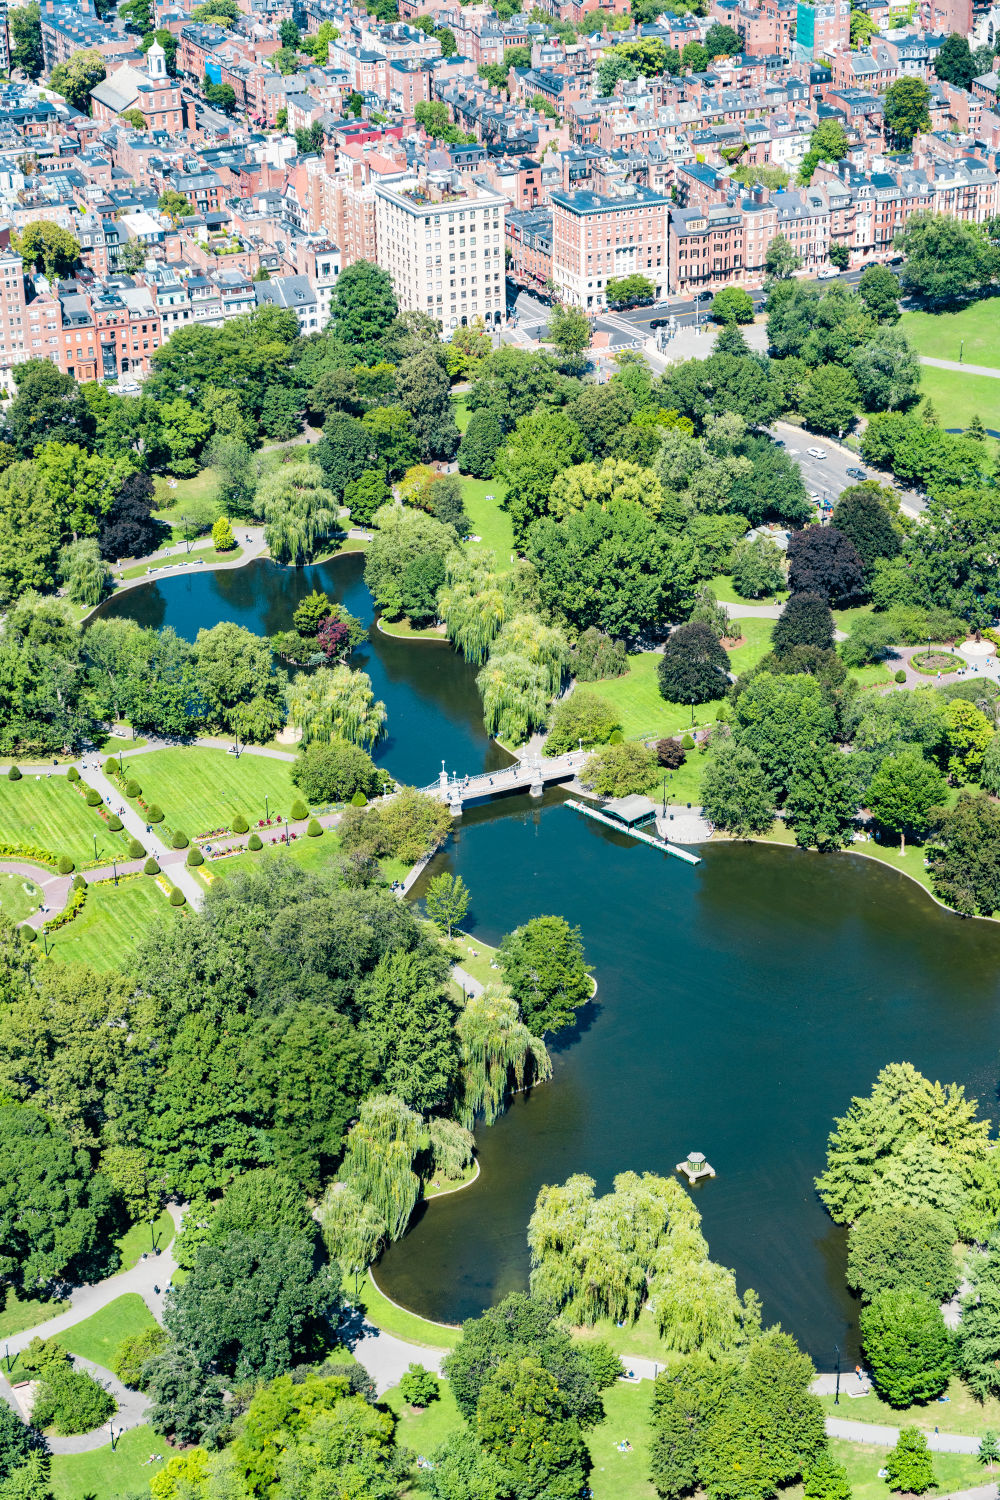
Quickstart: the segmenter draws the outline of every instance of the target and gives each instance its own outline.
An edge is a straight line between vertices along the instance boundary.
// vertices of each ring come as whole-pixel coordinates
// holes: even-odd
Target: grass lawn
[[[1000,378],[940,369],[924,365],[921,369],[920,397],[930,396],[942,426],[947,429],[965,429],[974,413],[979,415],[985,427],[1000,431]],[[989,445],[995,450],[995,441]]]
[[[17,924],[36,911],[41,904],[42,894],[40,886],[35,882],[20,875],[0,872],[0,910],[12,923]]]
[[[387,621],[381,617],[379,621],[379,628],[383,634],[399,638],[434,640],[442,640],[446,638],[444,627],[440,625],[434,625],[426,627],[415,627],[410,623],[409,618],[405,618],[395,621]]]
[[[718,601],[725,604],[771,604],[784,602],[788,597],[788,592],[781,592],[773,596],[764,596],[758,599],[745,599],[736,592],[731,575],[717,575],[707,581],[707,585],[715,594]]]
[[[462,475],[463,499],[464,507],[472,526],[472,532],[481,538],[482,547],[495,552],[498,572],[508,571],[512,565],[511,557],[515,550],[510,515],[501,506],[507,490],[499,480],[480,480]]]
[[[59,1336],[59,1342],[72,1353],[108,1368],[116,1350],[124,1338],[154,1326],[155,1320],[138,1293],[127,1293]]]
[[[456,953],[455,961],[469,974],[483,984],[502,983],[502,978],[499,969],[491,969],[490,965],[498,951],[475,937],[471,937],[461,932],[454,933],[453,949]],[[475,950],[475,958],[470,950]]]
[[[863,605],[846,609],[831,611],[836,628],[850,634],[860,618],[868,616],[872,613],[871,605]]]
[[[854,1500],[892,1500],[886,1481],[878,1478],[878,1473],[889,1450],[885,1447],[865,1445],[831,1438],[829,1445],[832,1457],[846,1469]],[[934,1453],[932,1459],[937,1488],[942,1493],[978,1487],[991,1478],[975,1455]],[[783,1500],[796,1500],[803,1492],[799,1485],[782,1491]],[[851,1402],[852,1411],[859,1403]]]
[[[466,432],[471,414],[467,402],[467,392],[451,395],[454,420],[461,433]]]
[[[965,1385],[956,1378],[951,1381],[945,1393],[947,1401],[934,1401],[924,1405],[916,1405],[904,1410],[896,1410],[885,1403],[874,1393],[853,1400],[841,1395],[840,1406],[834,1407],[834,1396],[822,1396],[820,1400],[827,1416],[835,1415],[853,1420],[893,1426],[916,1426],[926,1432],[932,1432],[936,1426],[944,1431],[979,1436],[987,1429],[1000,1430],[1000,1401],[992,1397],[982,1404],[975,1400]],[[843,1389],[849,1389],[849,1380],[845,1375]]]
[[[573,1336],[583,1341],[599,1339],[605,1342],[624,1359],[630,1355],[665,1363],[669,1353],[663,1342],[651,1313],[644,1307],[634,1323],[619,1327],[609,1319],[601,1319],[591,1327],[573,1327]]]
[[[451,1180],[444,1178],[438,1181],[425,1182],[423,1193],[424,1197],[429,1199],[456,1191],[473,1181],[478,1175],[478,1164],[474,1161],[464,1171],[460,1179]]]
[[[163,1438],[147,1425],[141,1425],[125,1431],[112,1452],[110,1445],[76,1455],[55,1455],[51,1462],[51,1489],[54,1500],[113,1500],[116,1496],[146,1494],[149,1480],[173,1455]],[[147,1463],[151,1453],[162,1455],[162,1462]]]
[[[143,1252],[149,1252],[154,1236],[157,1249],[161,1251],[170,1243],[174,1235],[174,1223],[169,1213],[164,1209],[151,1226],[148,1222],[135,1224],[117,1242],[122,1262],[121,1267],[122,1271],[132,1269],[138,1262]]]
[[[595,1500],[655,1500],[656,1490],[648,1478],[651,1434],[649,1415],[653,1391],[653,1383],[645,1380],[637,1384],[621,1381],[601,1394],[606,1414],[604,1421],[585,1435],[593,1466],[590,1477],[591,1490]],[[617,1445],[624,1441],[630,1445],[631,1451],[619,1452]]]
[[[218,489],[218,477],[213,468],[206,468],[191,478],[175,480],[176,488],[170,488],[164,475],[154,479],[154,513],[157,519],[170,529],[172,541],[183,541],[182,520],[189,502],[214,502]],[[210,519],[206,531],[212,524]]]
[[[98,858],[126,857],[126,834],[112,834],[96,811],[88,808],[82,795],[72,787],[63,775],[41,776],[26,774],[16,783],[0,778],[0,842],[37,847],[51,852],[54,858],[65,852],[79,865],[92,864],[95,860],[94,837],[96,833]]]
[[[453,1348],[459,1339],[461,1329],[431,1322],[396,1306],[382,1295],[369,1272],[359,1284],[359,1293],[355,1299],[353,1277],[345,1277],[345,1295],[348,1300],[359,1306],[372,1324],[403,1340],[433,1348]]]
[[[193,547],[190,552],[169,556],[158,561],[129,568],[123,571],[122,577],[127,580],[145,576],[149,573],[196,563],[211,565],[222,562],[233,562],[242,557],[242,548],[236,546],[222,553],[211,546]]]
[[[630,670],[625,676],[586,684],[587,688],[611,704],[621,715],[623,733],[627,739],[658,737],[680,734],[692,727],[692,708],[687,705],[668,703],[660,695],[657,676],[660,653],[648,652],[630,657]],[[746,642],[729,653],[732,669],[736,674],[746,671],[766,654],[775,622],[769,619],[751,618],[738,622]],[[694,706],[694,724],[703,726],[715,721],[720,699]]]
[[[905,310],[898,325],[919,354],[934,358],[1000,368],[1000,303],[995,299],[987,297],[956,310],[935,313],[916,310]]]
[[[0,1340],[34,1327],[69,1309],[69,1304],[52,1299],[36,1298],[19,1299],[15,1291],[8,1289],[4,1306],[0,1314]]]
[[[166,826],[182,829],[191,838],[229,826],[237,813],[242,813],[252,825],[265,816],[265,795],[269,800],[269,814],[286,816],[299,794],[290,781],[290,763],[246,753],[236,757],[223,750],[193,746],[167,748],[124,761],[124,776],[136,778],[142,789],[142,798],[147,804],[155,802],[164,810]]]
[[[853,669],[848,673],[864,689],[886,684],[893,680],[893,674],[896,669],[894,663],[891,668],[882,663],[862,668]]]
[[[448,1381],[442,1379],[440,1397],[423,1410],[415,1411],[405,1402],[398,1387],[392,1388],[381,1399],[399,1418],[396,1434],[397,1443],[413,1450],[417,1456],[429,1457],[463,1422]],[[420,1473],[415,1463],[412,1474],[414,1481]]]
[[[167,898],[151,877],[126,878],[116,888],[112,882],[91,886],[83,910],[71,921],[47,936],[48,952],[63,960],[85,962],[101,972],[120,967],[123,957],[131,952],[148,931],[151,921],[162,915],[179,916],[185,909],[171,907]]]
[[[209,860],[196,873],[203,876],[208,871],[214,879],[228,879],[235,873],[256,867],[263,860],[276,855],[286,856],[307,871],[314,871],[324,868],[340,854],[340,842],[334,830],[326,829],[320,838],[300,837],[289,844],[267,845],[260,851],[248,851],[216,861]]]

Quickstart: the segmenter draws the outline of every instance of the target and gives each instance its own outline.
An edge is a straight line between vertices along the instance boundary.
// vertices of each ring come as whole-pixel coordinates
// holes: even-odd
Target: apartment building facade
[[[618,196],[608,196],[587,190],[552,193],[552,277],[561,298],[588,311],[607,305],[607,281],[638,273],[652,281],[657,299],[667,295],[667,245],[670,198],[638,186]]]
[[[378,186],[374,188],[376,234],[379,264],[390,273],[400,305],[404,310],[420,310],[439,320],[445,329],[467,324],[477,317],[490,324],[501,323],[505,310],[505,282],[504,263],[506,201],[500,194],[479,185],[465,197],[446,194],[431,196],[418,189],[415,181],[409,186]]]

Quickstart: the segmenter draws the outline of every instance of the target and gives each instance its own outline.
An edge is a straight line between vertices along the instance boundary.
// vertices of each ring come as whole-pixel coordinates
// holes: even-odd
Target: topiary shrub
[[[178,887],[174,887],[170,892],[169,901],[172,906],[179,907],[185,904],[186,899],[183,893]]]
[[[22,774],[16,764],[12,764],[9,768],[7,775],[7,779],[11,781],[17,781],[22,779]]]
[[[143,873],[148,876],[154,876],[160,873],[160,866],[154,857],[147,858],[143,867]]]
[[[105,761],[103,769],[106,776],[113,776],[119,773],[119,762],[113,757],[108,757]]]
[[[314,818],[310,820],[306,830],[307,836],[314,838],[322,835],[324,830],[318,820]]]
[[[690,733],[685,733],[681,741],[681,746],[685,751],[689,751],[695,749],[695,741]]]
[[[84,889],[87,884],[86,880],[82,874],[77,873],[74,877],[72,884],[72,889]]]
[[[351,799],[351,805],[357,807],[364,807],[367,803],[367,799],[364,793],[360,791],[354,793]]]
[[[656,745],[657,758],[660,765],[668,769],[677,769],[685,763],[686,753],[680,741],[675,737],[660,739]]]
[[[299,821],[308,817],[309,813],[308,806],[300,799],[296,799],[293,803],[291,810],[290,816],[292,820]]]
[[[122,831],[124,826],[120,818],[115,814],[111,814],[107,820],[107,825],[110,831],[117,833]]]
[[[72,765],[67,769],[67,780],[74,783],[80,781],[80,774],[76,766]]]
[[[37,941],[37,934],[35,930],[29,927],[19,928],[23,941],[29,943],[33,943]]]
[[[141,794],[141,786],[135,779],[129,778],[126,783],[125,790],[126,795],[130,798],[138,798]]]
[[[187,867],[196,867],[204,864],[204,857],[200,849],[194,846],[189,851],[186,860]]]
[[[178,829],[173,832],[171,839],[171,847],[178,851],[187,848],[189,844],[188,836]]]
[[[260,850],[263,846],[262,841],[256,832],[251,835],[251,836],[248,842],[248,847],[250,850],[255,852]]]
[[[128,843],[128,850],[130,858],[135,859],[141,859],[146,853],[144,846],[135,838],[129,838]]]
[[[146,808],[146,821],[151,824],[162,822],[164,817],[162,809],[156,804],[152,803]]]
[[[64,854],[59,857],[57,864],[57,870],[60,875],[69,875],[74,871],[75,867],[74,861],[67,855]]]
[[[614,729],[609,737],[608,743],[615,745],[623,743],[624,737],[623,733],[621,729]]]
[[[237,834],[243,834],[247,832],[249,825],[247,819],[243,814],[238,812],[232,820],[232,831]]]
[[[894,679],[896,683],[905,683],[906,679],[906,673],[904,669],[900,668],[894,673]]]
[[[101,805],[103,799],[98,791],[93,788],[88,788],[85,798],[87,805],[91,807],[97,807]]]

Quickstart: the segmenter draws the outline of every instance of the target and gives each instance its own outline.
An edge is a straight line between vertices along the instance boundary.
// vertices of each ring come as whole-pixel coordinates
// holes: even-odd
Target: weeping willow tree
[[[523,743],[534,729],[544,727],[547,722],[549,697],[548,685],[549,675],[545,667],[513,651],[501,655],[494,652],[475,679],[482,699],[484,722],[488,733],[507,744],[516,745]]]
[[[346,664],[340,663],[330,668],[320,668],[310,673],[297,673],[284,690],[290,723],[301,729],[303,743],[341,738],[369,749],[376,744],[383,732],[387,715],[384,702],[375,700],[369,674],[351,670]]]
[[[649,1293],[650,1278],[657,1266],[670,1264],[663,1251],[675,1238],[695,1260],[685,1259],[685,1264],[696,1264],[707,1257],[707,1248],[699,1230],[699,1216],[686,1191],[673,1179],[627,1172],[615,1177],[613,1193],[595,1199],[593,1179],[577,1174],[564,1184],[541,1189],[528,1229],[532,1293],[553,1299],[571,1321],[591,1324],[605,1316],[620,1321],[636,1319]]]
[[[314,556],[319,544],[337,530],[339,510],[334,494],[324,485],[322,470],[313,463],[300,462],[281,466],[261,480],[256,497],[256,507],[265,522],[265,537],[272,557],[279,562],[302,566]]]
[[[395,1240],[402,1236],[419,1195],[420,1181],[413,1169],[414,1159],[423,1142],[423,1123],[421,1117],[394,1095],[377,1095],[365,1101],[360,1108],[358,1121],[349,1132],[339,1178],[360,1200],[371,1207],[378,1216],[388,1239]]]
[[[325,1244],[330,1255],[347,1271],[364,1270],[375,1260],[386,1239],[386,1223],[374,1205],[366,1201],[347,1183],[334,1182],[329,1185],[317,1209],[317,1214]]]
[[[733,1352],[761,1330],[760,1301],[751,1288],[742,1300],[737,1291],[734,1272],[707,1258],[707,1246],[700,1257],[688,1258],[676,1247],[669,1244],[658,1250],[652,1269],[650,1308],[666,1345],[684,1355],[699,1350],[715,1358]]]
[[[501,577],[496,571],[494,554],[490,552],[472,555],[455,552],[446,559],[446,581],[438,596],[438,613],[445,624],[447,636],[468,661],[481,665],[487,660],[491,645],[504,621],[506,613],[505,591]]]
[[[69,597],[76,604],[96,605],[101,602],[109,586],[112,576],[110,566],[101,558],[96,538],[82,538],[63,547],[59,554],[59,575],[66,586]]]
[[[563,632],[556,627],[545,625],[538,616],[530,613],[518,613],[504,623],[497,637],[492,654],[498,657],[512,653],[541,668],[545,675],[547,697],[552,698],[561,690],[564,673],[568,662],[568,643]]]
[[[480,1113],[487,1125],[493,1123],[504,1110],[510,1093],[533,1081],[543,1081],[551,1077],[551,1062],[543,1042],[531,1033],[521,1019],[517,1004],[496,986],[487,986],[481,994],[470,999],[456,1022],[456,1031],[459,1039],[461,1072],[459,1114],[463,1124],[469,1129]]]
[[[471,1131],[456,1121],[442,1117],[434,1117],[428,1121],[428,1134],[434,1174],[451,1181],[459,1180],[472,1162],[474,1150],[474,1137]]]

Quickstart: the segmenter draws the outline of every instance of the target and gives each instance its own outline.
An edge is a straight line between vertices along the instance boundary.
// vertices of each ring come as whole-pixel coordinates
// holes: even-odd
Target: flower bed
[[[47,933],[55,931],[72,921],[84,907],[88,893],[88,887],[84,885],[79,887],[73,887],[66,905],[60,913],[46,921],[43,925],[43,931]]]

